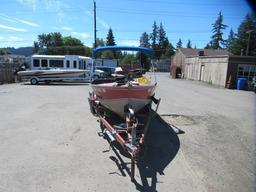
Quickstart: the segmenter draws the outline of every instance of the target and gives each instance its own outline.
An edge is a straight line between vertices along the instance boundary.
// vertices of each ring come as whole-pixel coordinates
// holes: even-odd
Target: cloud
[[[16,22],[20,23],[35,27],[38,27],[39,25],[30,21],[25,20],[12,17],[10,17],[4,14],[0,14],[0,17],[4,20],[12,22],[14,22],[18,23]]]
[[[62,2],[64,1],[56,0],[43,0],[43,2],[46,8],[46,10],[51,11],[53,11],[57,13],[58,19],[60,21],[64,18],[65,14],[65,11],[62,9],[68,8],[70,7],[66,4]]]
[[[140,45],[139,41],[133,40],[123,40],[119,42],[121,44],[119,45],[133,46],[139,46]]]
[[[39,25],[35,23],[28,21],[19,19],[15,19],[21,23],[31,26],[36,27],[40,26]]]
[[[37,7],[37,0],[18,0],[16,1],[22,4],[22,5],[27,6],[33,9],[33,11],[35,11]]]
[[[0,24],[0,29],[10,30],[20,32],[25,32],[28,30],[25,29],[13,27],[9,26],[3,25]]]
[[[110,26],[107,22],[100,18],[101,17],[96,16],[97,21],[103,28],[108,29],[110,28]],[[91,17],[93,17],[93,15],[90,11],[86,11],[86,14],[90,16]]]
[[[85,39],[90,37],[89,33],[83,32],[73,32],[75,31],[71,32],[71,36],[72,35]]]
[[[63,19],[67,19],[69,18],[65,17],[65,9],[69,8],[71,7],[67,4],[62,1],[64,0],[15,0],[18,2],[23,5],[31,8],[34,12],[39,8],[43,7],[48,11],[52,12],[56,12],[58,18],[57,18],[60,23],[62,20]]]
[[[110,27],[107,22],[106,22],[98,17],[97,16],[97,20],[102,26],[103,27],[106,29],[109,29]]]
[[[16,22],[17,21],[9,18],[3,17],[0,18],[6,21],[12,22]],[[1,15],[0,14],[0,16],[1,16]]]
[[[21,38],[16,36],[0,36],[0,41],[9,42],[13,42],[22,41],[25,40]]]
[[[74,30],[70,27],[66,27],[64,26],[60,28],[63,30],[67,31],[71,31]]]

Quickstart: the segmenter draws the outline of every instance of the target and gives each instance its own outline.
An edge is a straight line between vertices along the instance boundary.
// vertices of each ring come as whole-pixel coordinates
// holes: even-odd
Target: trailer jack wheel
[[[31,77],[30,82],[32,85],[37,85],[38,83],[38,79],[36,78],[32,78]]]

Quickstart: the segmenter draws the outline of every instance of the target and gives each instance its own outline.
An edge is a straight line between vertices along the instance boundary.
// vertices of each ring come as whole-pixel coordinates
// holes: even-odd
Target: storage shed
[[[236,56],[232,54],[225,50],[198,49],[179,49],[173,58],[171,70],[178,68],[180,68],[181,72],[181,77],[194,80],[202,81],[219,86],[223,87],[232,88],[236,88],[237,79],[243,77],[247,79],[249,85],[255,75],[256,77],[256,57],[244,56]],[[176,73],[171,71],[172,75]]]

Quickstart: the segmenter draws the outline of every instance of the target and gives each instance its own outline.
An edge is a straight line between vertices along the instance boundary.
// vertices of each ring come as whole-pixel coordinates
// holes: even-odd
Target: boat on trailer
[[[83,77],[87,71],[86,70],[78,69],[60,69],[56,68],[58,69],[52,69],[36,70],[20,71],[16,74],[23,79],[30,79],[31,84],[34,85],[38,84],[39,82],[43,82],[60,81],[65,81],[80,80],[78,79],[84,80],[84,77]]]
[[[60,69],[56,68],[57,69],[41,70],[35,70],[23,71],[19,71],[17,74],[22,77],[32,77],[45,78],[49,77],[49,78],[66,77],[78,77],[84,75],[84,74],[86,71],[85,70],[77,69],[67,69],[69,70],[64,69]]]
[[[156,78],[150,78],[146,73],[145,75],[143,71],[131,69],[126,74],[118,75],[114,74],[112,79],[99,79],[90,83],[93,91],[89,93],[89,98],[88,98],[92,114],[98,117],[101,125],[102,133],[111,143],[117,141],[131,157],[131,180],[134,181],[135,161],[143,155],[143,151],[145,147],[144,142],[151,117],[152,117],[151,109],[152,103],[156,103],[156,111],[161,100],[155,98]],[[153,58],[153,52],[150,48],[139,47],[108,46],[104,47],[94,48],[93,55],[95,59],[97,53],[105,50],[120,51],[138,51],[147,54],[149,58]],[[153,63],[152,65],[152,75],[155,77]]]

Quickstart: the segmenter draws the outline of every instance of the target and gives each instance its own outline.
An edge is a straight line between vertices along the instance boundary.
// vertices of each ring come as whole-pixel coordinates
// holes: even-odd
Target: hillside
[[[3,49],[6,49],[13,54],[28,56],[31,56],[33,54],[32,51],[33,48],[31,47],[22,47],[18,48],[8,47]]]

